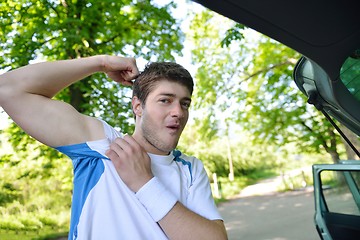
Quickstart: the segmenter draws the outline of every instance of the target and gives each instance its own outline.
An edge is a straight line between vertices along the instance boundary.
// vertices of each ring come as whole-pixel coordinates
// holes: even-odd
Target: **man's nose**
[[[181,103],[174,103],[171,110],[171,116],[175,117],[182,118],[185,116],[185,111],[182,106]]]

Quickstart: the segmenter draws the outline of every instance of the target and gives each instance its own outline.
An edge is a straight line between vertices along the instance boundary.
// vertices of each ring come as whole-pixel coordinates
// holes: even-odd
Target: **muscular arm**
[[[64,88],[96,72],[104,71],[116,81],[128,84],[138,73],[134,59],[108,56],[94,56],[80,59],[41,63],[29,65],[0,75],[0,105],[21,128],[33,137],[47,145],[55,147],[62,145],[74,144],[85,141],[98,139],[104,136],[101,123],[97,120],[81,114],[76,111],[71,105],[51,99],[54,95]]]
[[[174,240],[179,239],[198,239],[210,240],[212,239],[216,240],[227,239],[226,230],[223,221],[219,220],[209,220],[189,210],[184,206],[181,203],[177,202],[173,208],[169,211],[167,215],[159,221],[161,227],[170,239]]]

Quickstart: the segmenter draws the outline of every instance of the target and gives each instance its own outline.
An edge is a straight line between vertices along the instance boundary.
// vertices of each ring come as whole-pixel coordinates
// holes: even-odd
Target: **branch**
[[[55,7],[48,1],[47,0],[45,4],[47,5],[56,13],[57,17],[60,17],[59,13]]]
[[[325,152],[329,152],[330,148],[327,145],[327,143],[325,139],[322,135],[318,134],[317,137],[317,139],[319,139],[321,143],[321,144],[324,148],[327,151]],[[300,121],[300,124],[306,128],[310,133],[314,133],[314,132],[311,127],[310,127],[307,125],[306,124],[304,121]]]
[[[250,75],[242,81],[246,81],[250,79],[255,76],[268,71],[281,66],[286,65],[295,64],[297,60],[292,58],[289,59],[284,62],[279,63],[274,65],[269,66],[271,67],[265,68],[264,68]]]

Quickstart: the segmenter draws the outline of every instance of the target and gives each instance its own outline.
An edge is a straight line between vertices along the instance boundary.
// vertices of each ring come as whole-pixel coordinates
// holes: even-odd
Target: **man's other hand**
[[[120,177],[124,182],[132,191],[136,192],[154,176],[151,170],[151,160],[146,152],[135,140],[132,136],[126,135],[122,138],[118,138],[111,144],[109,149],[106,153],[113,163]]]

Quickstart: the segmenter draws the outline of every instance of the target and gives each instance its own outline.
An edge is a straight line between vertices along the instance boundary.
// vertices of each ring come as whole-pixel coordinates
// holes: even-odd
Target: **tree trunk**
[[[340,157],[337,151],[333,151],[331,150],[327,152],[331,155],[331,157],[334,163],[339,163],[339,161]]]
[[[70,95],[70,103],[75,109],[81,113],[82,111],[81,106],[83,102],[83,94],[82,92],[77,85],[78,84],[74,84],[70,86],[69,85]]]
[[[360,141],[358,136],[346,127],[342,125],[339,127],[358,151],[360,148]],[[344,139],[342,139],[343,143],[344,144],[347,156],[347,159],[354,160],[359,160],[359,157],[350,146]]]
[[[328,129],[328,133],[330,137],[328,141],[323,143],[324,149],[325,147],[326,152],[330,154],[334,164],[339,163],[340,158],[337,148],[338,150],[337,144],[338,146],[339,140],[338,142],[337,136],[333,130],[332,129]]]

